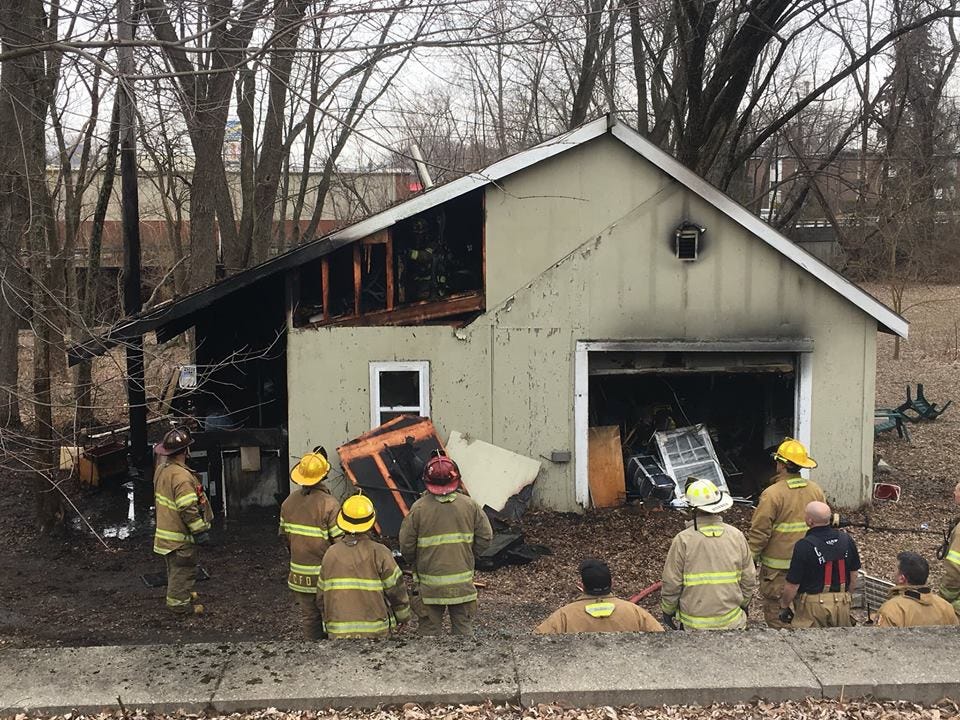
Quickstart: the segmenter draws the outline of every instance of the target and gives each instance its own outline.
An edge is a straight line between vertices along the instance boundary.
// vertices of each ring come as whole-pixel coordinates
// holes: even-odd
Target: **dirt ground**
[[[183,621],[165,613],[163,588],[147,588],[140,575],[163,570],[161,560],[151,552],[152,538],[149,516],[137,516],[132,533],[126,538],[112,537],[127,519],[128,506],[125,488],[85,495],[76,487],[66,488],[69,496],[98,533],[97,538],[74,516],[66,540],[38,537],[34,531],[32,480],[6,472],[0,508],[0,647],[183,642],[255,639],[295,639],[298,635],[295,611],[285,583],[286,550],[276,534],[277,512],[265,512],[254,518],[233,518],[216,532],[217,545],[203,549],[201,563],[213,577],[197,587],[209,612],[202,618]],[[913,441],[908,443],[888,434],[877,441],[876,453],[896,469],[883,479],[902,485],[904,498],[898,503],[876,502],[870,512],[872,522],[902,527],[940,529],[958,510],[952,505],[951,490],[958,478],[952,470],[960,444],[960,287],[940,286],[909,291],[907,317],[912,322],[911,341],[902,345],[900,359],[893,359],[893,339],[881,334],[878,339],[877,406],[893,407],[903,401],[905,383],[924,382],[928,398],[939,403],[955,397],[959,403],[936,422],[910,425]],[[684,526],[681,514],[630,507],[581,515],[538,512],[525,515],[523,527],[528,541],[548,546],[554,553],[531,564],[477,575],[484,584],[478,626],[480,635],[527,633],[550,612],[576,595],[576,566],[585,555],[606,558],[614,572],[616,591],[625,597],[657,581],[671,537]],[[889,577],[898,551],[917,550],[930,559],[939,540],[935,534],[853,531],[868,573]],[[725,519],[745,529],[750,510],[737,507]],[[656,613],[658,598],[656,593],[642,603]],[[932,561],[934,583],[939,573],[938,563]],[[755,607],[750,623],[759,622]],[[884,300],[882,289],[871,288]]]
[[[57,716],[48,720],[214,720],[530,720],[660,720],[664,718],[679,720],[693,720],[704,718],[739,720],[792,720],[799,717],[820,720],[945,720],[958,717],[960,710],[956,704],[948,700],[929,707],[900,702],[863,702],[806,700],[802,702],[756,703],[700,707],[688,706],[666,706],[657,708],[609,707],[575,709],[543,704],[528,708],[495,704],[423,707],[412,704],[367,711],[318,711],[285,712],[272,708],[256,712],[236,713],[228,715],[190,714],[163,715],[118,711],[110,714]],[[15,720],[48,719],[44,716],[22,715],[15,715]]]

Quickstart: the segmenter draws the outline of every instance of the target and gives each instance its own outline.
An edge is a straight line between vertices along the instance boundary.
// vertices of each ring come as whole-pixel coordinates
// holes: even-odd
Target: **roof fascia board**
[[[665,152],[622,123],[616,122],[612,129],[613,136],[692,191],[779,252],[878,321],[882,328],[906,340],[909,330],[909,322],[863,290],[798,246],[766,223]]]

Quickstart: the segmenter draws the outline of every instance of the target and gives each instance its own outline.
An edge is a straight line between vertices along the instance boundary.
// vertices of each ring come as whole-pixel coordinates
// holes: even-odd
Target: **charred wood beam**
[[[483,310],[485,306],[485,299],[483,293],[470,293],[451,297],[438,301],[423,301],[391,310],[378,311],[359,316],[335,318],[331,320],[323,320],[327,313],[310,318],[310,324],[316,326],[340,327],[349,326],[371,326],[416,325],[426,321],[440,319]]]

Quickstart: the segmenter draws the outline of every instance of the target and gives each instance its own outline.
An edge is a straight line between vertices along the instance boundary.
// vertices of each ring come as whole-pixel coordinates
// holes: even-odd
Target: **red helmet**
[[[441,455],[431,458],[427,463],[423,472],[423,477],[427,490],[434,495],[447,495],[457,490],[460,484],[461,476],[459,469],[455,462],[447,456]]]

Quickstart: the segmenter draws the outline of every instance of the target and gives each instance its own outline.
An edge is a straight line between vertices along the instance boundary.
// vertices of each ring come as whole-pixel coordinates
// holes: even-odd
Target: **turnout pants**
[[[759,578],[759,592],[762,602],[764,618],[768,627],[773,628],[790,628],[791,626],[780,621],[778,616],[780,611],[779,600],[784,588],[787,571],[770,568],[764,565],[760,567]],[[795,620],[792,626],[796,626]]]
[[[185,614],[192,613],[191,595],[193,591],[196,579],[196,569],[198,553],[195,547],[184,547],[170,552],[164,556],[166,565],[167,582],[166,605],[169,610],[178,614]]]
[[[420,635],[428,636],[439,635],[442,631],[444,611],[449,611],[453,635],[472,637],[474,633],[474,618],[476,614],[477,604],[475,600],[470,602],[450,605],[439,605],[425,604],[420,596],[416,595],[412,599],[411,605],[418,618],[418,631]]]
[[[293,591],[292,592],[300,614],[302,630],[304,638],[310,640],[317,640],[325,637],[323,630],[322,617],[319,609],[316,603],[316,593],[312,592],[308,593]]]
[[[795,600],[795,616],[792,623],[793,627],[799,628],[828,627],[849,627],[853,625],[850,614],[851,596],[849,592],[827,592],[818,594],[800,595]]]

